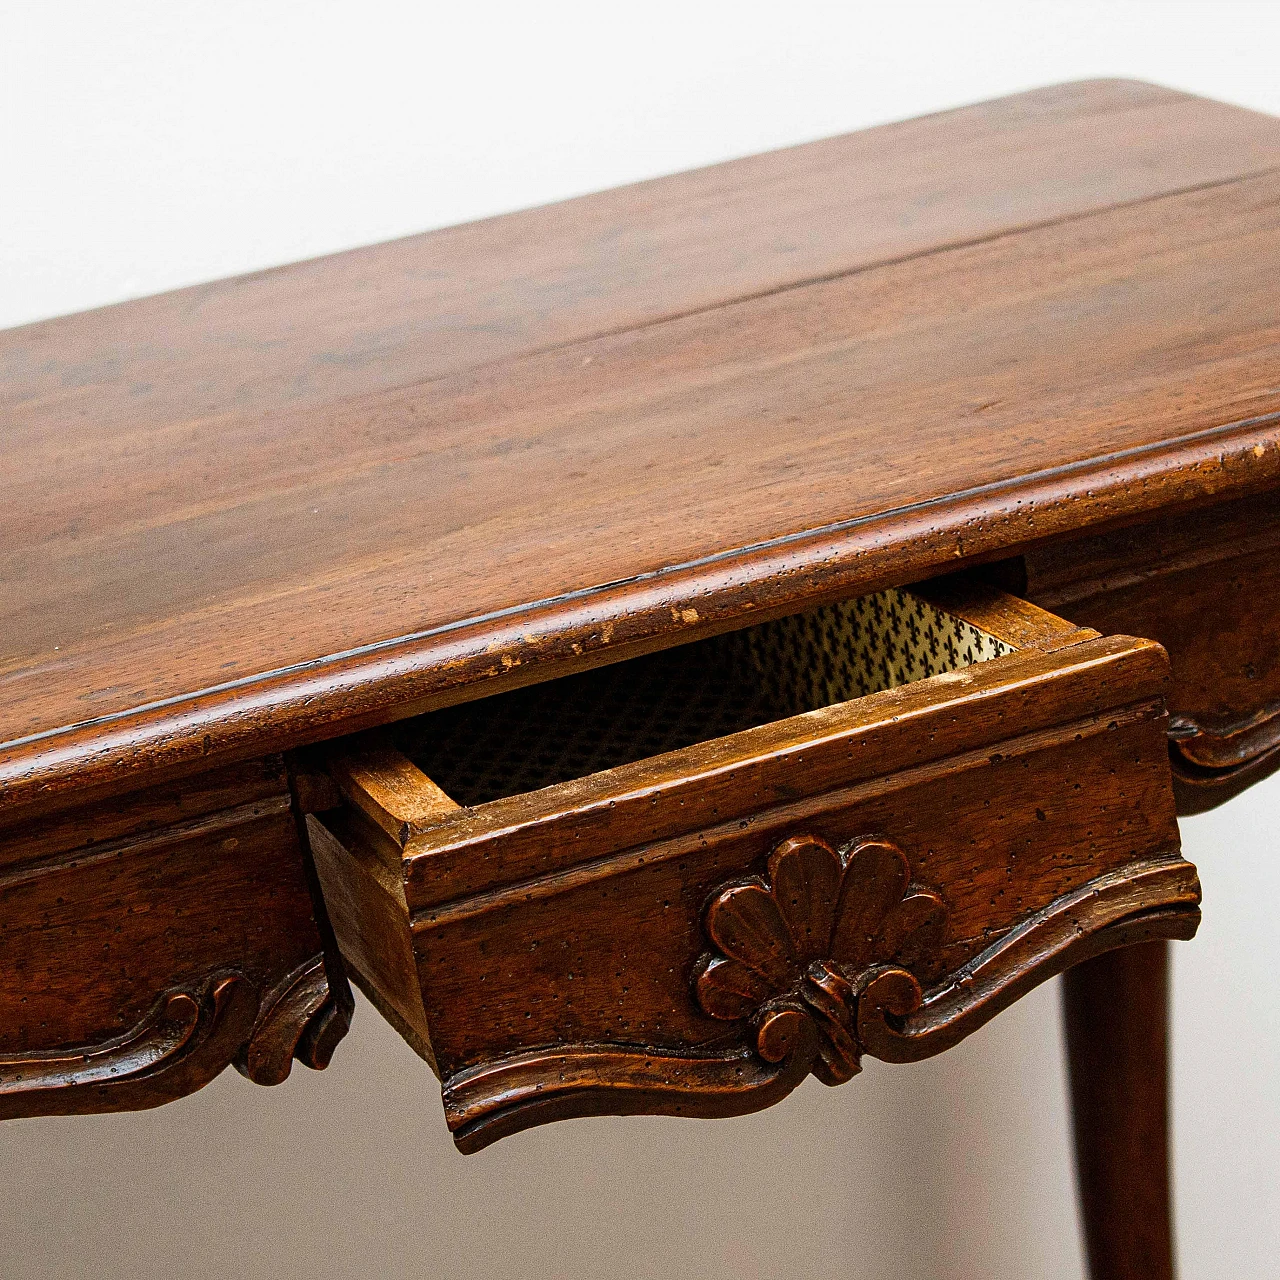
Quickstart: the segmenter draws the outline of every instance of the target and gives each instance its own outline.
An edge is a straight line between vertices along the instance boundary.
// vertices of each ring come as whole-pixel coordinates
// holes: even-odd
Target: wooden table
[[[810,1072],[835,1085],[868,1054],[902,1062],[946,1049],[1035,984],[1063,970],[1082,1199],[1093,1276],[1170,1276],[1165,1077],[1165,940],[1195,933],[1200,894],[1174,819],[1223,801],[1280,762],[1280,121],[1139,83],[1066,85],[0,334],[0,887],[0,1116],[147,1108],[199,1088],[230,1063],[263,1085],[327,1063],[351,1020],[350,974],[442,1079],[446,1120],[466,1152],[528,1125],[590,1112],[732,1115],[776,1102]]]

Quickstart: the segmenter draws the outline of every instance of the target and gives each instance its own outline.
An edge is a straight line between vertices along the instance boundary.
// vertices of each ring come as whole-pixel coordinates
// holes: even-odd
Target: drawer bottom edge
[[[832,1085],[858,1072],[862,1055],[898,1063],[918,1060],[949,1049],[1039,984],[1105,951],[1146,941],[1191,939],[1200,924],[1200,888],[1195,866],[1177,856],[1167,856],[1136,863],[1098,877],[1065,894],[1006,933],[957,970],[924,989],[908,969],[882,963],[852,977],[831,974],[810,999],[766,1006],[744,1028],[744,1042],[716,1052],[602,1043],[560,1044],[524,1049],[473,1065],[445,1079],[442,1090],[447,1122],[459,1151],[473,1154],[501,1138],[541,1124],[580,1116],[646,1114],[715,1118],[745,1114],[773,1105],[792,1091],[811,1071]],[[847,1067],[834,1078],[829,1068],[833,1038]]]

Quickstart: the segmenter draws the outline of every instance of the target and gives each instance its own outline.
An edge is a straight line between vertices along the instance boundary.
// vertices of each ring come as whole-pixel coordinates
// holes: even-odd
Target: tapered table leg
[[[1091,1280],[1172,1280],[1174,1271],[1168,1149],[1168,943],[1150,942],[1116,950],[1087,961],[1065,974],[1063,994],[1078,1185]]]

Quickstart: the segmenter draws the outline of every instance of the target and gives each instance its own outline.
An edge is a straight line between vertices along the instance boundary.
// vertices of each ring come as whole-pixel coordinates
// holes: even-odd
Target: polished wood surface
[[[761,610],[780,612],[1160,509],[1262,488],[1280,479],[1275,351],[1280,122],[1148,86],[1103,82],[1049,90],[247,278],[0,334],[4,650],[0,695],[0,806],[57,806],[68,788],[120,789],[153,772],[201,768],[396,718],[498,682],[542,678],[616,649],[674,641]]]
[[[1168,946],[1159,940],[1109,952],[1073,968],[1064,978],[1063,1001],[1079,1192],[1081,1198],[1087,1261],[1093,1280],[1174,1280],[1171,1190],[1169,1181],[1168,1068]]]
[[[132,1109],[159,1105],[197,1089],[233,1062],[257,1084],[277,1084],[289,1076],[293,1060],[324,1068],[349,1024],[353,1004],[320,901],[312,892],[283,761],[274,757],[215,770],[192,781],[155,787],[100,803],[72,807],[51,819],[0,827],[0,1117]]]
[[[1193,814],[1211,808],[1280,767],[1280,518],[1280,496],[1273,492],[1149,521],[1137,527],[1038,548],[1024,558],[1022,585],[1031,597],[1085,625],[1109,632],[1139,634],[1159,641],[1170,654],[1175,679],[1169,693],[1171,755],[1180,813]]]
[[[199,1088],[230,1063],[261,1085],[328,1061],[352,1014],[345,967],[441,1077],[446,1118],[464,1151],[541,1121],[601,1111],[732,1115],[777,1101],[811,1072],[836,1084],[866,1055],[905,1062],[946,1048],[1045,977],[1082,963],[1066,989],[1082,1198],[1094,1280],[1170,1275],[1161,973],[1148,943],[1195,933],[1200,885],[1179,851],[1175,814],[1208,808],[1280,765],[1280,506],[1280,121],[1145,84],[1105,80],[1057,87],[0,334],[0,1117],[151,1107]],[[625,756],[626,762],[464,803],[399,748],[414,718],[542,681],[553,728],[570,677],[833,602],[909,584],[1015,650],[975,665]]]
[[[1139,939],[1192,936],[1199,919],[1196,871],[1179,857],[1161,696],[1169,686],[1166,655],[1150,642],[1100,637],[981,584],[953,579],[930,596],[1015,649],[1002,657],[542,788],[460,808],[378,732],[336,747],[328,768],[339,789],[309,821],[312,848],[339,945],[356,981],[442,1079],[448,1122],[464,1152],[534,1124],[586,1114],[648,1112],[722,1117],[773,1105],[811,1071],[829,1085],[851,1078],[863,1054],[908,1062],[948,1049],[1037,983],[1104,949]]]

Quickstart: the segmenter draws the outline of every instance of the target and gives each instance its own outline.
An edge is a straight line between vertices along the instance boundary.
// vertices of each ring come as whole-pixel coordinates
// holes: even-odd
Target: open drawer
[[[1180,858],[1164,726],[1165,652],[1149,640],[1099,636],[985,585],[945,583],[863,597],[443,710],[334,746],[326,766],[335,788],[308,818],[315,863],[341,951],[357,982],[442,1078],[447,1121],[463,1151],[535,1123],[586,1113],[736,1114],[772,1104],[812,1071],[829,1084],[850,1078],[864,1054],[904,1062],[946,1049],[1038,982],[1106,948],[1155,937],[1191,937],[1199,921],[1196,871]]]

